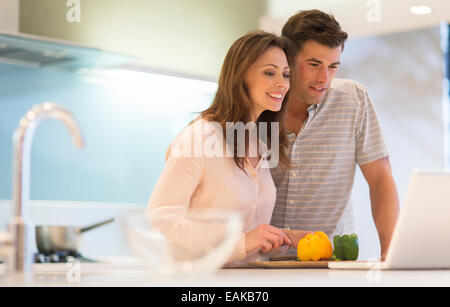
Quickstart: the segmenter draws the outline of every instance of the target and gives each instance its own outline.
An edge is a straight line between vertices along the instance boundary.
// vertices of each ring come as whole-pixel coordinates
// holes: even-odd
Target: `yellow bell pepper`
[[[331,242],[328,237],[325,233],[321,231],[316,232],[307,234],[306,236],[299,241],[297,248],[297,255],[300,260],[305,261],[317,261],[321,259],[327,259],[332,257],[332,246]]]

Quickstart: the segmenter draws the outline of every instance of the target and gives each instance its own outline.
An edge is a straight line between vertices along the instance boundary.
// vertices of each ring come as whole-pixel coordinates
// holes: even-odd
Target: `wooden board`
[[[279,269],[328,269],[328,263],[333,261],[322,260],[320,261],[298,261],[296,255],[282,255],[278,256],[269,258],[264,258],[261,260],[250,262],[238,264],[228,265],[224,267],[224,269],[249,268]]]
[[[250,267],[256,268],[279,269],[292,269],[313,268],[317,269],[322,268],[328,269],[328,261],[308,261],[286,260],[281,260],[279,261],[260,261],[250,262],[246,264]]]

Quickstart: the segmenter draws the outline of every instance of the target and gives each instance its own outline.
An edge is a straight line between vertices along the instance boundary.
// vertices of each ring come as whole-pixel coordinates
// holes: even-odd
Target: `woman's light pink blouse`
[[[170,145],[166,153],[165,166],[152,192],[147,209],[147,216],[150,224],[175,243],[186,248],[199,247],[210,239],[213,240],[214,236],[223,233],[224,228],[211,226],[207,230],[185,218],[189,211],[197,209],[211,209],[240,211],[244,218],[244,229],[229,261],[240,261],[246,259],[245,234],[263,223],[269,224],[276,199],[276,189],[270,171],[267,167],[267,160],[261,159],[255,169],[247,162],[247,174],[237,167],[233,158],[204,152],[209,149],[217,149],[223,139],[223,135],[217,131],[212,123],[200,118],[195,123],[190,125],[183,130]]]

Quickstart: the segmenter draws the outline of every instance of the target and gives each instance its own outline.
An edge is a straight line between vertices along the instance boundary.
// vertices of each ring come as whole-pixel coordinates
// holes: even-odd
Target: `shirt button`
[[[296,172],[292,171],[291,174],[292,177],[296,177]]]
[[[294,201],[293,200],[289,200],[289,204],[293,204]]]

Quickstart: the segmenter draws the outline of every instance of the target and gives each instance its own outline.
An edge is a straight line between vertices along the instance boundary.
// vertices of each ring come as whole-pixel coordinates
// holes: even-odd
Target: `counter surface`
[[[212,275],[200,276],[188,276],[180,277],[156,276],[150,273],[139,263],[80,263],[76,264],[34,264],[32,273],[24,281],[10,277],[0,276],[0,286],[134,286],[183,287],[294,287],[319,286],[450,286],[450,270],[405,270],[393,271],[363,270],[300,269],[221,269]]]

